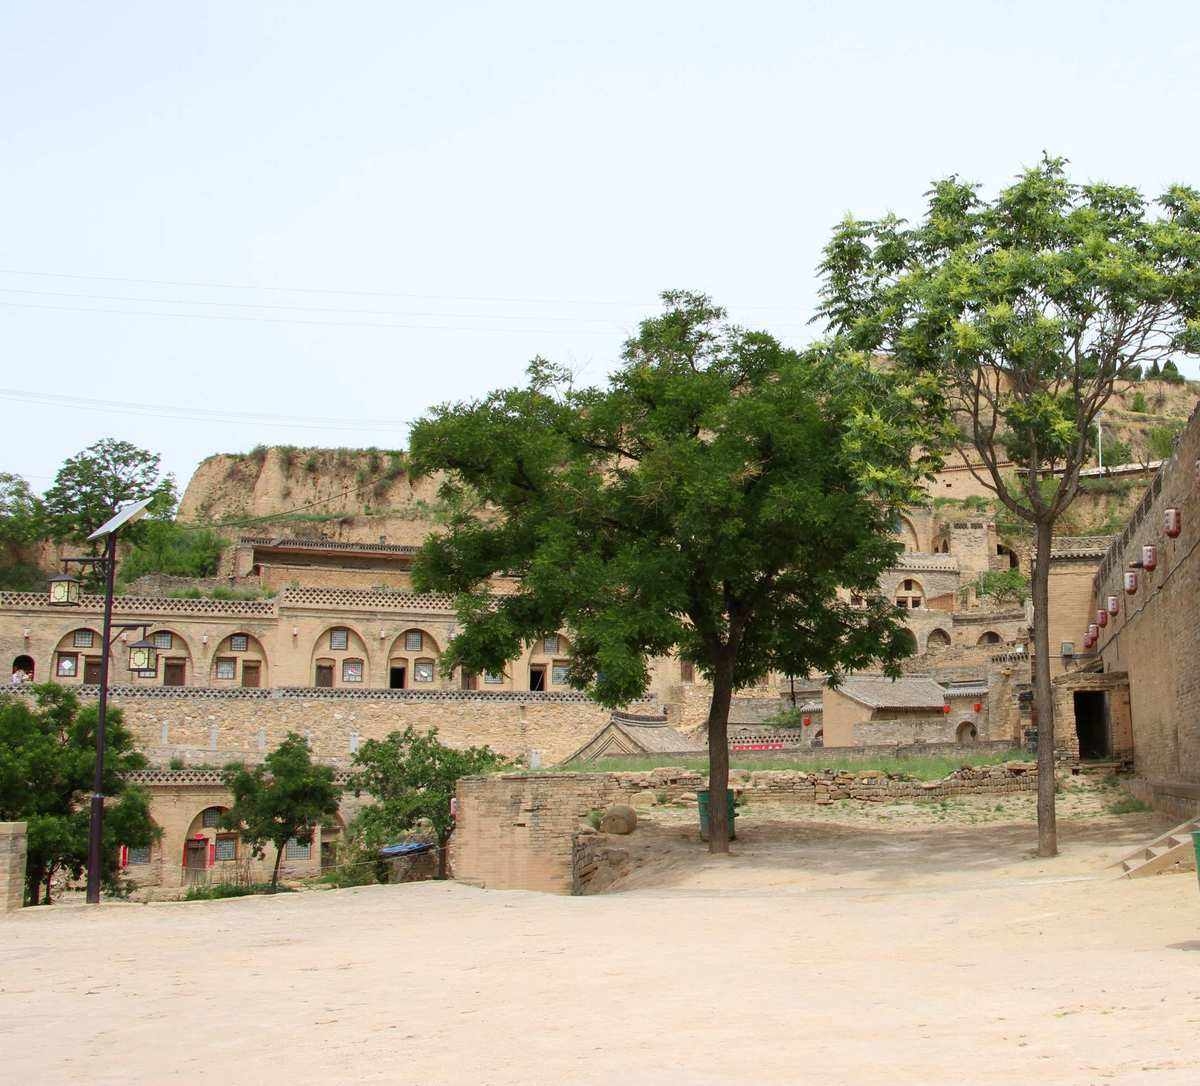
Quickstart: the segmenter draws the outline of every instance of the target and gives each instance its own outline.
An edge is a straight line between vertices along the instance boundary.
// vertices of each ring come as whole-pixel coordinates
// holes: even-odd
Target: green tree
[[[51,534],[58,539],[82,540],[107,520],[118,507],[133,501],[153,496],[156,500],[150,508],[151,513],[162,515],[171,513],[176,500],[175,484],[171,476],[159,476],[160,457],[127,442],[113,439],[103,439],[64,462],[44,498]]]
[[[209,577],[216,574],[225,543],[218,534],[208,529],[190,529],[169,520],[147,520],[142,523],[140,537],[118,568],[118,575],[123,586],[145,574],[158,573],[194,578]]]
[[[1131,410],[1136,413],[1147,413],[1147,402],[1144,394],[1140,389],[1134,395],[1131,406]]]
[[[1147,378],[1153,380],[1161,379],[1162,373],[1161,367],[1159,362],[1156,358],[1148,369],[1146,373]]]
[[[223,828],[239,832],[257,858],[265,857],[267,844],[274,845],[276,853],[271,880],[272,893],[277,889],[279,869],[288,840],[310,845],[315,831],[323,820],[336,813],[341,791],[333,782],[333,768],[313,763],[308,745],[302,736],[290,731],[279,746],[267,755],[262,764],[251,768],[235,764],[226,769],[225,780],[233,795],[233,804],[222,817]]]
[[[368,740],[354,755],[353,772],[346,785],[358,795],[364,792],[374,797],[377,803],[362,810],[355,819],[353,834],[361,844],[374,851],[414,828],[419,820],[428,819],[438,843],[438,879],[446,876],[446,847],[455,826],[450,807],[460,777],[490,772],[507,764],[506,760],[486,746],[455,749],[439,743],[436,728],[422,734],[409,726],[402,732],[392,732],[384,741]]]
[[[1032,588],[1035,617],[1035,699],[1039,723],[1039,855],[1056,853],[1053,764],[1054,726],[1049,660],[1047,586],[1053,528],[1075,498],[1097,414],[1135,366],[1150,364],[1151,374],[1170,351],[1200,347],[1200,193],[1176,186],[1160,197],[1158,216],[1134,188],[1070,182],[1062,160],[1046,157],[991,200],[981,200],[975,186],[952,177],[934,184],[925,216],[913,226],[889,216],[874,222],[847,219],[837,228],[824,256],[823,317],[855,349],[888,352],[902,371],[939,375],[945,391],[945,406],[958,421],[962,450],[973,471],[1006,508],[1032,526],[1037,542]],[[1011,474],[1004,463],[1004,450],[1019,469]]]
[[[419,587],[457,593],[460,631],[448,646],[442,666],[499,671],[531,641],[566,628],[574,641],[568,681],[606,706],[620,706],[644,694],[651,658],[674,652],[697,666],[713,686],[708,721],[710,788],[722,796],[728,784],[728,717],[732,693],[772,673],[833,676],[880,661],[891,671],[910,650],[897,610],[878,595],[877,578],[899,553],[892,531],[899,510],[920,498],[920,478],[935,461],[927,454],[913,456],[914,445],[934,443],[925,405],[933,384],[877,371],[865,356],[818,347],[797,354],[767,334],[738,329],[703,295],[668,291],[663,315],[643,322],[604,388],[575,389],[565,371],[540,359],[530,365],[528,385],[495,392],[480,401],[439,407],[412,430],[411,464],[418,474],[445,472],[442,499],[457,507],[443,532],[426,540],[415,563]],[[711,804],[710,851],[728,851],[726,805]],[[515,573],[519,587],[510,594],[492,595],[491,578]],[[851,607],[849,593],[873,597],[866,608]]]
[[[44,518],[41,503],[24,479],[12,473],[0,472],[0,588],[30,590],[44,587],[46,575],[37,565],[35,547],[44,530]]]
[[[987,571],[980,573],[975,582],[976,591],[979,596],[989,599],[998,606],[1007,601],[1013,601],[1022,605],[1029,597],[1029,580],[1019,568],[1011,568],[1003,571]]]
[[[26,873],[26,894],[29,904],[50,903],[51,881],[59,871],[78,877],[86,867],[98,710],[94,703],[82,708],[74,692],[55,683],[33,686],[34,704],[21,697],[0,695],[0,821],[25,821],[28,825]],[[107,713],[104,794],[108,799],[103,820],[102,883],[110,891],[119,885],[118,853],[120,844],[144,848],[160,835],[151,818],[147,793],[127,783],[129,773],[145,767],[145,758],[134,749],[133,736],[124,725],[120,710],[110,706]]]
[[[1168,359],[1164,361],[1162,368],[1162,379],[1173,384],[1180,384],[1184,383],[1184,379],[1173,359]]]
[[[1168,459],[1173,453],[1176,439],[1183,427],[1182,422],[1149,428],[1147,435],[1147,447],[1152,459],[1161,460]]]

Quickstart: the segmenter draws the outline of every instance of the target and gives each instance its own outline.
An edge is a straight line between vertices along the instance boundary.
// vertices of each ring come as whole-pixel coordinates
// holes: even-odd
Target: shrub
[[[1147,447],[1152,459],[1168,459],[1173,453],[1175,440],[1182,428],[1182,423],[1173,423],[1167,425],[1151,427],[1147,434]]]
[[[274,887],[269,883],[225,883],[191,886],[184,897],[184,901],[212,900],[281,892],[293,892],[292,888],[285,886]]]
[[[1148,804],[1132,796],[1125,796],[1108,804],[1105,808],[1106,812],[1113,815],[1121,815],[1146,812],[1152,809]]]
[[[139,539],[128,556],[118,567],[120,584],[125,585],[143,575],[156,573],[184,577],[208,577],[216,574],[224,545],[222,538],[211,530],[187,528],[173,521],[159,520],[144,521]]]
[[[1146,399],[1144,394],[1140,389],[1134,395],[1131,406],[1131,411],[1139,413],[1146,413],[1148,410]]]

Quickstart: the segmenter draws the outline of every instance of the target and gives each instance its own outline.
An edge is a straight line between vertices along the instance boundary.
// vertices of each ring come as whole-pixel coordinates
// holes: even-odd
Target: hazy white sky
[[[530,3],[117,3],[8,3],[0,7],[0,388],[76,398],[74,407],[0,398],[1,465],[44,489],[63,458],[106,435],[156,449],[183,484],[202,456],[267,443],[403,446],[408,422],[433,404],[515,381],[538,352],[600,377],[664,287],[707,290],[743,323],[765,327],[794,343],[809,338],[820,246],[843,213],[916,212],[931,178],[954,172],[994,188],[1045,150],[1068,156],[1079,179],[1106,178],[1155,192],[1178,180],[1200,185],[1200,7],[1193,2],[952,2]],[[78,399],[168,406],[202,418],[81,407]]]

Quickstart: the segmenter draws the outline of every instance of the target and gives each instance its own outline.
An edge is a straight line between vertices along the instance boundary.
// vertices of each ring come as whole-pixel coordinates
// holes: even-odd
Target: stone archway
[[[994,646],[1002,643],[1002,639],[1000,634],[990,630],[982,633],[977,642],[977,646]]]
[[[13,658],[11,672],[13,686],[20,685],[27,682],[34,682],[36,666],[32,657],[27,654],[20,654]]]
[[[930,654],[937,654],[945,651],[951,647],[951,638],[948,632],[939,627],[930,631],[926,640],[926,652]]]
[[[958,725],[956,729],[956,742],[960,745],[968,745],[976,742],[978,735],[978,730],[976,725],[973,721],[967,720],[963,720]]]

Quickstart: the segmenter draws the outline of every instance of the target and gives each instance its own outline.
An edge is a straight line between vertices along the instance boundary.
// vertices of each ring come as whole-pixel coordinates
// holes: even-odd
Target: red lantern
[[[1107,610],[1110,615],[1114,616],[1118,615],[1120,610],[1119,597],[1116,595],[1109,595],[1107,598]]]
[[[951,707],[947,704],[943,706],[943,713],[948,715],[951,711]]]
[[[1095,643],[1095,641],[1089,633],[1083,640],[1084,648],[1088,650],[1092,649]]]
[[[1109,616],[1108,610],[1102,609],[1097,611],[1096,616],[1096,624],[1101,628],[1107,627]]]
[[[812,720],[811,716],[804,716],[802,722],[803,726],[807,727],[811,726]]]
[[[1087,634],[1094,644],[1098,640],[1099,632],[1098,624],[1090,624],[1087,629]]]
[[[982,702],[975,702],[973,705],[973,712],[977,713],[981,712],[982,708]]]
[[[1124,589],[1127,595],[1133,595],[1137,593],[1138,589],[1138,575],[1136,571],[1126,571],[1124,575]]]
[[[1142,565],[1145,570],[1152,571],[1157,567],[1157,549],[1156,545],[1150,544],[1142,545]]]
[[[1175,538],[1179,536],[1181,532],[1181,512],[1179,508],[1175,507],[1169,507],[1164,510],[1163,518],[1164,528],[1165,534],[1171,538]]]

